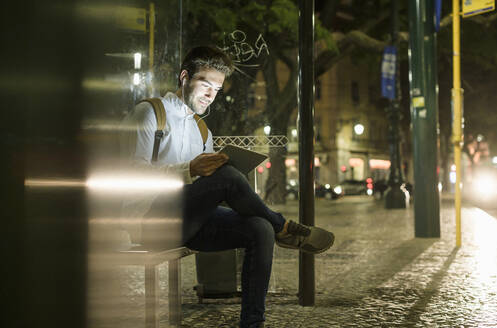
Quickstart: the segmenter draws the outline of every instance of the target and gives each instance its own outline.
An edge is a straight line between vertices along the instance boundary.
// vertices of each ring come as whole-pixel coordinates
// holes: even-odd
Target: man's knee
[[[245,176],[233,166],[226,164],[228,165],[224,165],[216,170],[215,174],[222,177],[227,179],[231,179],[237,181],[241,181],[246,182],[247,180]]]
[[[247,219],[248,223],[248,228],[251,235],[255,238],[256,242],[271,245],[273,245],[275,241],[275,232],[273,226],[265,219],[258,217],[252,217]]]

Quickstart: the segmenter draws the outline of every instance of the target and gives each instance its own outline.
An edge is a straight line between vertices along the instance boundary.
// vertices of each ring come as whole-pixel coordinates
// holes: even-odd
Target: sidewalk
[[[452,203],[446,200],[442,203],[441,216],[441,238],[414,239],[414,216],[412,208],[403,210],[386,210],[381,202],[369,197],[345,197],[337,201],[318,200],[316,204],[316,224],[332,230],[336,235],[335,245],[327,252],[315,257],[316,301],[315,307],[301,307],[298,303],[298,252],[276,247],[270,291],[267,301],[267,317],[266,326],[273,327],[491,327],[497,327],[497,242],[494,237],[497,233],[497,219],[477,208],[469,207],[463,208],[463,247],[455,249],[455,214]],[[182,260],[183,280],[183,327],[237,327],[240,305],[236,299],[210,300],[205,304],[199,304],[193,288],[195,284],[194,257],[189,257]],[[298,205],[296,201],[275,209],[283,212],[289,218],[297,219]],[[161,327],[167,327],[167,311],[161,318]],[[163,268],[161,281],[167,282],[167,268]],[[162,295],[161,300],[166,305],[168,295]]]

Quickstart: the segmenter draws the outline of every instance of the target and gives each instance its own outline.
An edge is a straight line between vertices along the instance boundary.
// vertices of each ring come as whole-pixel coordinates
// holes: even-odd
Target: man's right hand
[[[227,162],[229,158],[226,154],[222,153],[204,153],[199,155],[190,162],[190,174],[193,178],[193,176],[209,176],[215,172],[217,168],[218,168]]]

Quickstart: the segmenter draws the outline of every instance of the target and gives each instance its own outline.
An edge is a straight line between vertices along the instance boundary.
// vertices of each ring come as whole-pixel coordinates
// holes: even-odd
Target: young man
[[[161,172],[175,172],[183,176],[184,183],[183,192],[184,204],[182,210],[183,222],[182,240],[184,245],[194,250],[203,251],[217,251],[239,248],[246,249],[242,272],[242,307],[240,321],[240,327],[263,327],[265,307],[265,301],[271,270],[274,243],[287,248],[299,249],[305,252],[318,253],[325,251],[333,244],[334,238],[332,233],[316,227],[309,227],[287,220],[280,214],[269,209],[252,189],[243,175],[231,166],[226,164],[228,156],[213,152],[212,134],[209,130],[205,146],[194,115],[203,115],[222,87],[225,79],[233,70],[233,64],[226,54],[215,48],[207,47],[196,47],[187,54],[183,62],[178,78],[178,90],[174,93],[167,93],[161,100],[166,110],[166,127],[160,144],[156,166]],[[146,102],[138,104],[127,120],[130,126],[135,126],[124,142],[129,159],[144,166],[151,166],[152,151],[157,124],[152,106]],[[163,199],[159,197],[140,210],[144,216],[160,211]],[[224,200],[231,208],[218,206]]]

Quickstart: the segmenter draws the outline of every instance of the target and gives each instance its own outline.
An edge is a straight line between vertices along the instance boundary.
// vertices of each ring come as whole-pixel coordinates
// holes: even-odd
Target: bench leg
[[[156,265],[145,265],[145,324],[146,328],[159,328],[159,314],[158,310],[159,298],[158,270]]]
[[[181,308],[181,268],[179,259],[175,259],[168,262],[169,291],[169,321],[170,325],[177,326],[181,324],[182,317]]]

